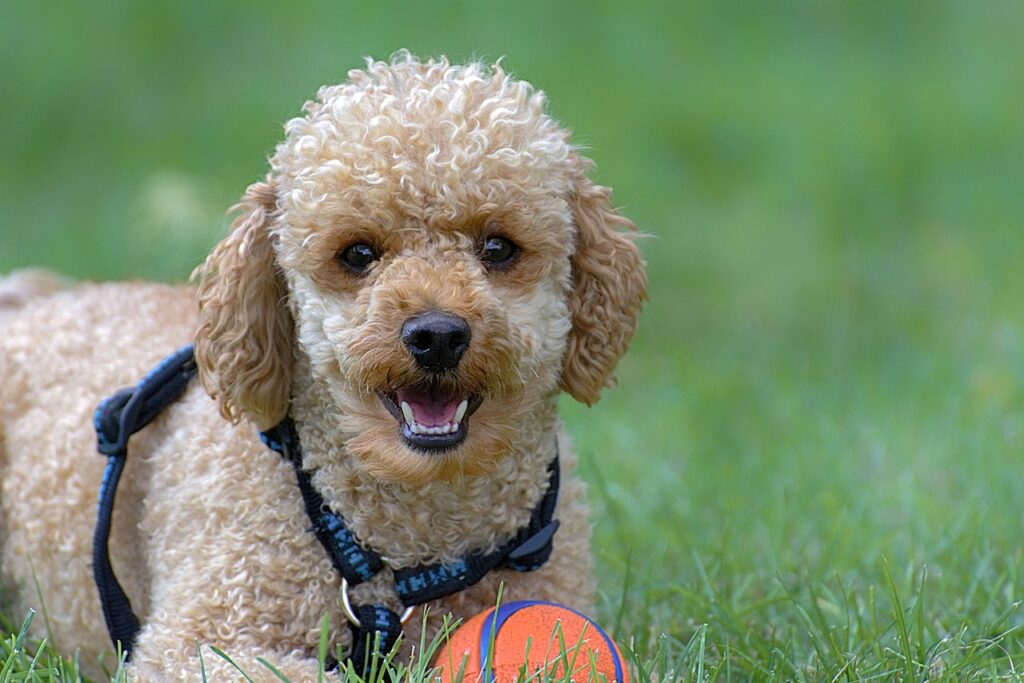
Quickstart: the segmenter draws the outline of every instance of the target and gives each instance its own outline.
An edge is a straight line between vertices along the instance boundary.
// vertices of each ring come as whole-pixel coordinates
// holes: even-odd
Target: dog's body
[[[51,634],[62,649],[81,647],[86,663],[110,646],[91,572],[91,542],[103,459],[96,455],[90,417],[98,401],[117,388],[135,383],[165,355],[194,339],[201,380],[134,439],[114,517],[111,558],[143,625],[129,667],[140,680],[194,679],[199,671],[196,643],[224,648],[256,678],[277,679],[254,658],[266,657],[294,681],[316,680],[320,617],[330,615],[333,641],[345,648],[349,637],[339,601],[340,578],[312,532],[291,465],[260,442],[258,432],[290,414],[297,425],[315,487],[361,542],[379,552],[391,568],[441,561],[500,546],[525,525],[548,484],[548,466],[558,449],[563,477],[556,518],[561,522],[550,561],[535,573],[494,570],[475,586],[429,605],[433,630],[445,611],[467,617],[493,604],[502,581],[508,598],[549,599],[588,611],[592,606],[588,521],[582,483],[572,474],[576,458],[560,430],[556,403],[560,389],[592,404],[632,336],[644,291],[643,266],[635,246],[612,228],[627,223],[608,206],[608,192],[585,179],[587,166],[543,109],[543,98],[501,72],[402,57],[350,74],[350,84],[324,89],[305,117],[290,121],[266,182],[252,185],[243,201],[244,213],[201,270],[198,290],[151,285],[95,285],[19,300],[20,311],[0,317],[0,560],[20,610],[45,602]],[[351,591],[353,602],[397,605],[389,570]],[[232,676],[227,662],[207,656],[204,665],[212,681]],[[418,642],[420,617],[407,624],[407,642]]]

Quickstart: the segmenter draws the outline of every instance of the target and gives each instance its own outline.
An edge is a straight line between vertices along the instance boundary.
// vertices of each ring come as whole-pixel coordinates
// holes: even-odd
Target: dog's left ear
[[[611,189],[591,183],[586,174],[591,163],[579,156],[579,170],[571,204],[577,230],[575,252],[572,258],[573,286],[569,299],[572,323],[561,379],[561,388],[583,403],[591,406],[599,400],[601,390],[614,384],[613,370],[634,335],[642,303],[646,299],[647,285],[643,259],[633,239],[638,234],[633,223],[615,211],[611,203]]]
[[[201,380],[212,397],[218,401],[222,415],[234,423],[245,415],[263,430],[274,426],[287,414],[289,399],[294,324],[286,304],[287,291],[275,258],[270,229],[277,208],[275,185],[269,175],[265,182],[252,183],[234,209],[241,211],[226,235],[192,276],[198,279],[199,324],[195,337],[195,356]]]

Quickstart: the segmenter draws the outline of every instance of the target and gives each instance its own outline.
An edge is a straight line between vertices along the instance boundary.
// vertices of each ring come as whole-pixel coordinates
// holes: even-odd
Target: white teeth
[[[460,424],[455,422],[448,423],[440,426],[425,426],[410,420],[407,424],[411,433],[416,434],[438,435],[454,433],[460,431]]]
[[[457,408],[451,422],[437,426],[428,426],[422,425],[416,422],[414,413],[411,408],[408,402],[402,401],[400,405],[401,411],[409,430],[413,434],[420,434],[435,435],[450,434],[458,432],[461,427],[461,421],[464,418],[468,408],[468,399],[464,399],[460,403]]]
[[[452,422],[456,425],[460,423],[465,414],[468,407],[468,400],[464,398],[460,403],[456,411]]]

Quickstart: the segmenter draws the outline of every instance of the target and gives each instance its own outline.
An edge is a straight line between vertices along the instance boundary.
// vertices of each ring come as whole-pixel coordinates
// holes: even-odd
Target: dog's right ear
[[[572,317],[572,330],[569,336],[561,379],[561,388],[583,403],[591,405],[597,402],[604,387],[613,386],[613,369],[633,337],[647,289],[643,258],[633,239],[637,234],[633,223],[618,213],[611,204],[611,189],[593,184],[585,175],[592,163],[577,155],[578,168],[576,186],[570,201],[577,232],[575,253],[572,258],[573,284],[569,297],[569,305]]]
[[[277,207],[274,180],[268,175],[266,181],[250,185],[239,203],[231,211],[242,211],[232,224],[227,235],[193,274],[198,280],[199,322],[195,337],[195,356],[201,379],[209,394],[217,401],[223,416],[236,424],[244,415],[263,430],[275,425],[286,415],[290,398],[290,380],[294,323],[286,304],[287,290],[276,262],[269,229]]]

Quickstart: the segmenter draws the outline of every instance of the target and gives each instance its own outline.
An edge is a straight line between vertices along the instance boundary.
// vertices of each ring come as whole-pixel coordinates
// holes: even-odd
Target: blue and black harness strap
[[[197,372],[191,346],[185,347],[162,362],[134,388],[123,389],[99,404],[94,419],[100,453],[109,456],[99,495],[98,514],[93,547],[94,575],[111,641],[129,657],[140,625],[122,588],[115,577],[109,558],[109,537],[116,488],[125,464],[129,437],[150,423],[163,409],[179,398]],[[454,563],[425,565],[394,570],[395,590],[402,603],[408,608],[451,595],[472,586],[494,569],[505,568],[523,572],[539,569],[550,557],[558,521],[554,519],[559,487],[559,461],[556,444],[555,456],[549,466],[549,486],[533,511],[529,523],[505,545],[487,553],[473,553]],[[343,518],[332,512],[312,483],[312,473],[304,468],[301,445],[295,423],[287,416],[281,423],[261,434],[264,443],[291,462],[313,533],[325,549],[334,567],[351,587],[369,581],[386,566],[381,556],[371,549],[363,547],[347,527]],[[385,605],[358,605],[353,608],[351,662],[356,671],[363,674],[376,656],[388,655],[402,634],[401,618]]]
[[[111,520],[117,486],[125,465],[129,437],[151,422],[169,405],[180,397],[197,371],[191,346],[186,346],[162,362],[134,387],[123,389],[101,402],[94,414],[93,422],[98,438],[98,451],[108,458],[99,492],[97,521],[93,541],[93,572],[109,634],[115,647],[119,647],[129,658],[140,626],[129,600],[113,571],[109,555],[109,540],[111,529]]]

